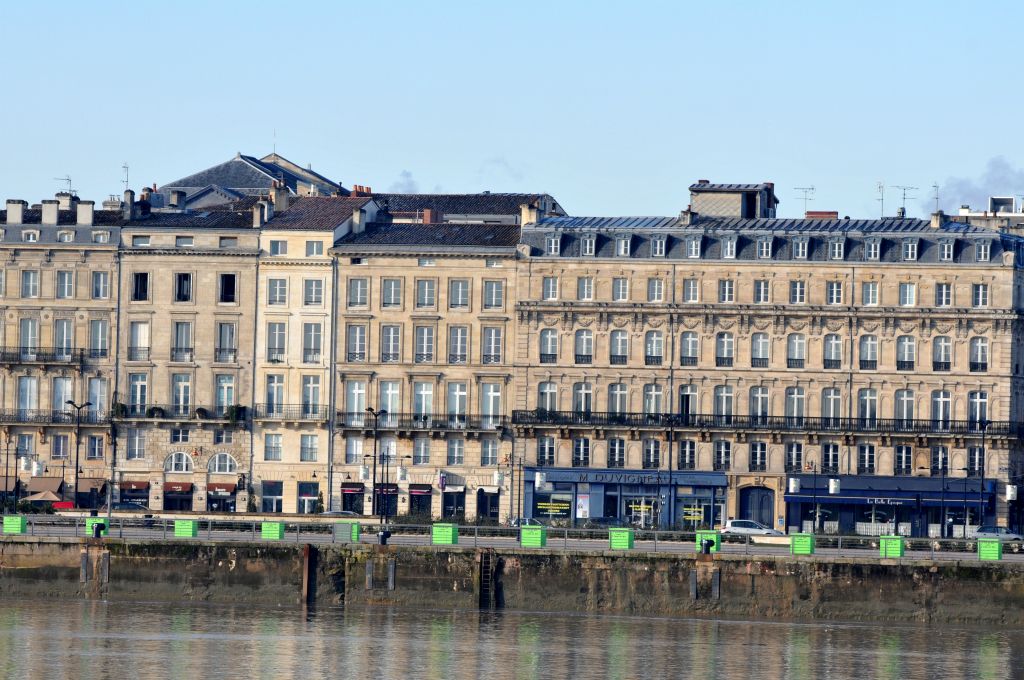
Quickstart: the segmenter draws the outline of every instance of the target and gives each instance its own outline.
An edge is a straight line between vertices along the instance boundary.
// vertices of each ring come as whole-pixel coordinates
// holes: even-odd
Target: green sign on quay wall
[[[905,543],[902,537],[898,536],[881,536],[879,545],[880,557],[885,558],[900,558],[904,557]]]
[[[180,537],[195,538],[198,534],[198,521],[194,520],[175,520],[174,529],[174,537]]]
[[[261,535],[264,540],[282,540],[284,537],[284,523],[278,522],[263,522],[261,525]]]
[[[4,534],[25,534],[27,525],[26,517],[22,515],[7,515],[9,516],[4,516],[3,527]]]
[[[541,526],[524,526],[520,528],[520,543],[522,547],[546,547],[547,533],[547,527]]]
[[[697,552],[701,552],[703,540],[711,540],[714,542],[711,548],[711,552],[719,552],[721,549],[721,534],[719,531],[703,530],[696,531],[695,545]]]
[[[337,522],[337,534],[340,539],[344,541],[356,543],[360,542],[361,530],[361,526],[358,521],[346,520]]]
[[[815,538],[813,534],[805,533],[796,533],[791,535],[791,555],[810,555],[814,554],[815,546]]]
[[[980,538],[977,542],[977,550],[979,559],[984,560],[1002,560],[1003,544],[999,539],[990,539]]]
[[[630,550],[634,548],[635,531],[631,528],[609,528],[609,546],[611,550]]]
[[[94,532],[94,526],[98,524],[103,526],[101,533],[102,536],[107,536],[109,532],[109,528],[106,522],[106,518],[86,518],[86,528],[87,536],[92,537]]]

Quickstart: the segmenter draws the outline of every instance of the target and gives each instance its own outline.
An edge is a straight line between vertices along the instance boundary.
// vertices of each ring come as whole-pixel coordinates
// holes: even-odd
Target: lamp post
[[[963,538],[967,540],[967,531],[969,522],[968,517],[968,508],[967,485],[969,474],[969,468],[965,467],[957,470],[965,472],[963,480],[964,485],[963,498],[964,524],[963,527]]]
[[[10,466],[10,444],[12,436],[9,428],[5,430],[5,450],[6,448],[5,475],[4,504],[4,514],[8,514],[8,506],[11,492],[15,487],[15,483],[11,481]],[[16,513],[16,503],[13,509]]]
[[[79,474],[80,470],[79,465],[80,443],[81,423],[81,413],[82,409],[92,406],[92,403],[88,401],[80,405],[71,400],[67,400],[65,404],[70,406],[76,410],[76,455],[75,462],[73,507],[78,508],[78,496]]]
[[[986,434],[987,428],[992,422],[984,418],[979,421],[982,432],[982,442],[979,465],[980,475],[979,500],[979,526],[985,525],[984,511],[985,507],[984,495],[985,479],[985,468],[987,452],[986,449]]]
[[[378,446],[379,436],[379,418],[387,415],[387,411],[383,409],[376,410],[371,407],[367,407],[365,411],[373,417],[373,438],[374,442],[373,453],[372,496],[372,510],[373,514],[377,514],[379,518],[380,526],[378,533],[378,543],[386,546],[388,534],[385,528],[385,514],[380,507],[380,499],[378,498],[377,477]]]
[[[816,534],[818,530],[818,522],[820,514],[817,497],[817,475],[818,471],[816,462],[813,461],[809,463],[812,473],[813,511],[814,512],[812,533]]]
[[[940,478],[941,482],[940,505],[940,538],[946,538],[945,495],[945,481],[948,461],[945,459],[940,459]],[[927,471],[931,472],[931,469],[923,466],[917,468],[920,472]]]

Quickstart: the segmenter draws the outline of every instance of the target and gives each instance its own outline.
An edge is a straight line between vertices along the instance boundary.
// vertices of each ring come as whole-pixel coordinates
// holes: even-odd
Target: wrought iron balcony
[[[5,423],[59,424],[76,425],[76,414],[74,410],[7,409],[1,409],[0,414],[0,422]],[[82,425],[96,425],[109,423],[108,413],[83,409],[81,419]]]
[[[400,357],[399,353],[395,352],[382,352],[380,355],[380,361],[383,363],[396,363],[399,361]]]
[[[495,354],[483,354],[482,359],[482,364],[496,364],[501,363],[501,354]]]
[[[87,350],[87,354],[88,358],[93,359],[104,359],[110,357],[109,349],[105,348],[91,348]]]
[[[702,430],[738,430],[800,432],[922,434],[962,434],[980,436],[983,429],[982,422],[974,420],[891,419],[870,417],[841,418],[837,417],[779,416],[725,414],[681,414],[629,412],[561,411],[536,409],[512,411],[512,425],[547,427],[645,428],[658,430],[679,429]],[[984,429],[987,434],[995,436],[1016,436],[1024,433],[1024,423],[1007,421],[990,421]]]
[[[70,364],[81,363],[84,357],[84,350],[62,347],[23,346],[25,347],[5,347],[0,350],[0,363],[53,364]]]
[[[680,356],[680,366],[692,367],[698,365],[698,356]]]
[[[716,367],[733,367],[733,356],[716,356]]]
[[[557,361],[557,354],[553,353],[540,353],[540,364],[555,364]]]
[[[575,364],[579,365],[582,364],[591,364],[593,359],[593,354],[581,354],[577,353],[575,356]]]
[[[861,370],[877,370],[877,360],[871,359],[860,359],[859,364]]]
[[[327,407],[319,404],[301,404],[297,405],[287,404],[270,404],[263,403],[255,405],[254,418],[264,420],[305,421],[321,421],[327,419]]]
[[[645,355],[645,365],[652,366],[661,365],[663,360],[663,356],[659,354],[660,355]]]
[[[508,419],[504,416],[449,414],[434,414],[387,413],[378,417],[376,423],[378,430],[429,431],[479,431],[496,430],[508,424]],[[336,427],[365,430],[374,428],[374,416],[364,412],[338,412]]]
[[[829,370],[834,370],[841,369],[841,359],[831,359],[827,358],[823,360],[823,368]]]
[[[914,370],[915,366],[915,361],[911,360],[897,360],[896,367],[898,371],[910,371]]]
[[[194,361],[194,348],[190,347],[172,347],[170,353],[170,361],[177,362],[190,362]]]
[[[787,368],[795,369],[800,368],[800,369],[804,368],[805,364],[805,359],[801,358],[787,358]]]
[[[465,364],[467,361],[467,355],[464,353],[449,353],[449,364]]]
[[[751,360],[751,367],[756,368],[768,368],[769,364],[769,358],[765,357],[753,357]]]
[[[609,360],[611,365],[626,365],[628,361],[628,356],[624,354],[610,354]]]
[[[434,360],[434,355],[431,351],[431,353],[416,353],[414,356],[414,363],[432,363]]]
[[[267,348],[266,361],[269,363],[283,363],[286,359],[286,354],[284,348],[272,347]]]
[[[988,368],[988,362],[981,362],[971,361],[969,367],[970,372],[987,372]]]
[[[346,356],[348,362],[366,362],[366,352],[355,352],[349,351]]]
[[[237,420],[244,419],[245,413],[245,407],[240,405],[232,406],[199,406],[191,404],[114,404],[113,414],[116,418],[188,421],[215,420]]]
[[[320,363],[322,359],[322,355],[320,350],[303,350],[303,363],[312,364]]]
[[[933,371],[938,372],[947,372],[951,370],[951,362],[947,361],[933,361]]]
[[[222,363],[237,363],[237,348],[216,348],[214,358],[215,362]]]
[[[150,347],[129,347],[127,357],[128,361],[148,361],[150,358]]]

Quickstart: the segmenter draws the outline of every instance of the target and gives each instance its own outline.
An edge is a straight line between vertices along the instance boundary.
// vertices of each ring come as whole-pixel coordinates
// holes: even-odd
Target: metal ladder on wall
[[[493,586],[494,566],[494,553],[490,550],[484,550],[480,552],[480,571],[479,604],[479,609],[491,609],[494,605],[494,590]]]

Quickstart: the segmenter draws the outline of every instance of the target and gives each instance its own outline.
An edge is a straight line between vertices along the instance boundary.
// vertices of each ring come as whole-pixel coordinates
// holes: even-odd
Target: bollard
[[[388,544],[387,542],[391,535],[391,532],[384,528],[381,528],[381,530],[377,532],[378,544],[383,546]]]

